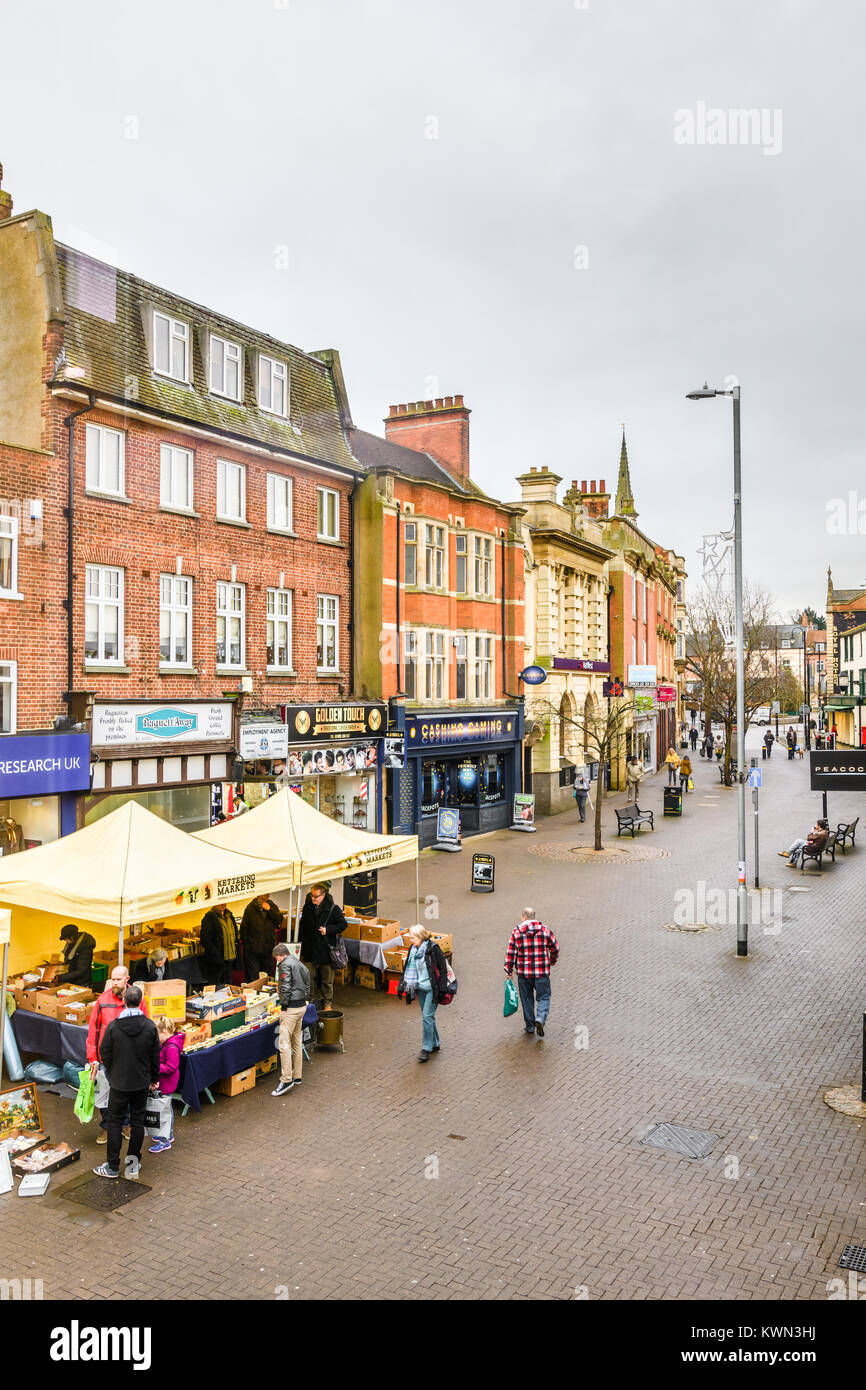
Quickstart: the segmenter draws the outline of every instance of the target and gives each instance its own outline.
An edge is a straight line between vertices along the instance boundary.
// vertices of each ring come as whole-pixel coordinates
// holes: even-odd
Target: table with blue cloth
[[[374,942],[349,939],[345,936],[341,936],[341,940],[346,949],[347,955],[351,960],[359,960],[363,963],[377,970],[384,971],[387,967],[384,954],[385,950],[396,949],[401,949],[404,945],[402,936],[398,936],[389,942],[380,944]]]
[[[83,1067],[86,1062],[87,1027],[61,1021],[42,1014],[17,1008],[12,1016],[12,1026],[20,1052],[38,1055],[62,1065],[65,1061],[71,1061]]]
[[[278,1051],[277,1038],[279,1022],[271,1022],[251,1031],[190,1053],[182,1052],[180,1060],[180,1080],[178,1092],[186,1106],[197,1111],[201,1111],[200,1092],[208,1090],[217,1081],[236,1074],[271,1056]],[[303,1023],[305,1028],[316,1024],[318,1017],[315,1007],[311,1003],[305,1013]]]

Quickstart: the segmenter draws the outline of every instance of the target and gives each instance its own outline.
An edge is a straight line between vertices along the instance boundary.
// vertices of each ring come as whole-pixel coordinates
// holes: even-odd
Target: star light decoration
[[[734,530],[703,535],[703,543],[698,552],[702,559],[703,580],[713,609],[719,631],[722,636],[726,649],[733,649],[735,641],[733,602],[733,572],[732,563],[734,539]]]

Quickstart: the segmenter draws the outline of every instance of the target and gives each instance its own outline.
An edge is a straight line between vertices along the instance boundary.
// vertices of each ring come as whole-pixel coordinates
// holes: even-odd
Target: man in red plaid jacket
[[[551,993],[550,968],[559,958],[559,944],[553,932],[536,917],[533,908],[524,908],[522,915],[522,922],[512,930],[505,961],[505,973],[510,976],[516,967],[519,993],[524,1014],[526,1033],[544,1037],[544,1026],[549,1014]]]

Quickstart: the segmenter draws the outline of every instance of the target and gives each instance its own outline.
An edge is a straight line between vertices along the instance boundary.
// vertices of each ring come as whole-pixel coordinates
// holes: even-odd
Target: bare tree
[[[594,822],[594,850],[602,851],[602,806],[604,795],[604,770],[618,754],[627,733],[633,722],[633,703],[629,695],[618,698],[612,697],[596,701],[586,708],[583,714],[567,714],[548,699],[536,696],[531,703],[527,701],[527,715],[539,720],[553,728],[557,728],[557,722],[565,724],[579,733],[588,762],[599,762],[599,775],[597,779]]]
[[[697,687],[696,691],[709,726],[713,721],[722,724],[724,731],[724,783],[731,786],[734,737],[736,725],[736,664],[734,643],[735,621],[734,595],[730,592],[714,590],[704,587],[697,590],[687,610],[686,669]],[[744,674],[745,718],[747,726],[757,709],[773,700],[776,683],[775,672],[769,665],[771,648],[775,648],[771,601],[766,591],[747,587],[744,593]]]

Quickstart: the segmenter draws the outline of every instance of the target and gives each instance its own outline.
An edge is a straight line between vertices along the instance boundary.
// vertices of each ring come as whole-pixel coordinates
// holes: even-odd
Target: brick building
[[[245,779],[294,774],[307,798],[334,815],[362,791],[369,828],[375,828],[376,759],[365,750],[363,776],[346,776],[342,796],[333,772],[349,770],[345,751],[335,765],[334,747],[370,736],[369,709],[354,707],[352,631],[352,491],[359,470],[348,441],[352,423],[337,352],[308,353],[55,242],[49,217],[36,211],[13,217],[8,199],[0,208],[0,667],[0,729],[11,741],[65,723],[64,737],[92,735],[93,774],[48,811],[27,806],[49,789],[36,780],[13,808],[0,777],[0,811],[39,823],[28,842],[52,838],[83,818],[102,814],[130,794],[188,830],[205,825],[238,774],[237,753],[246,754]],[[320,775],[305,777],[304,749],[327,734]],[[347,706],[321,730],[314,711],[320,705]],[[289,723],[289,738],[266,734],[261,720]]]
[[[827,574],[826,641],[826,690],[821,702],[824,725],[829,728],[836,723],[838,746],[863,747],[863,706],[866,702],[866,651],[863,646],[866,629],[866,589],[839,589],[834,587],[829,567]]]
[[[356,494],[356,684],[364,698],[391,700],[395,726],[405,730],[406,767],[391,774],[390,827],[419,834],[426,845],[435,840],[439,807],[458,808],[464,836],[510,823],[513,794],[521,789],[522,706],[517,694],[523,654],[523,556],[519,525],[520,507],[489,499],[470,479],[469,414],[461,396],[390,406],[384,439],[356,429],[352,435],[354,454],[367,473]]]

